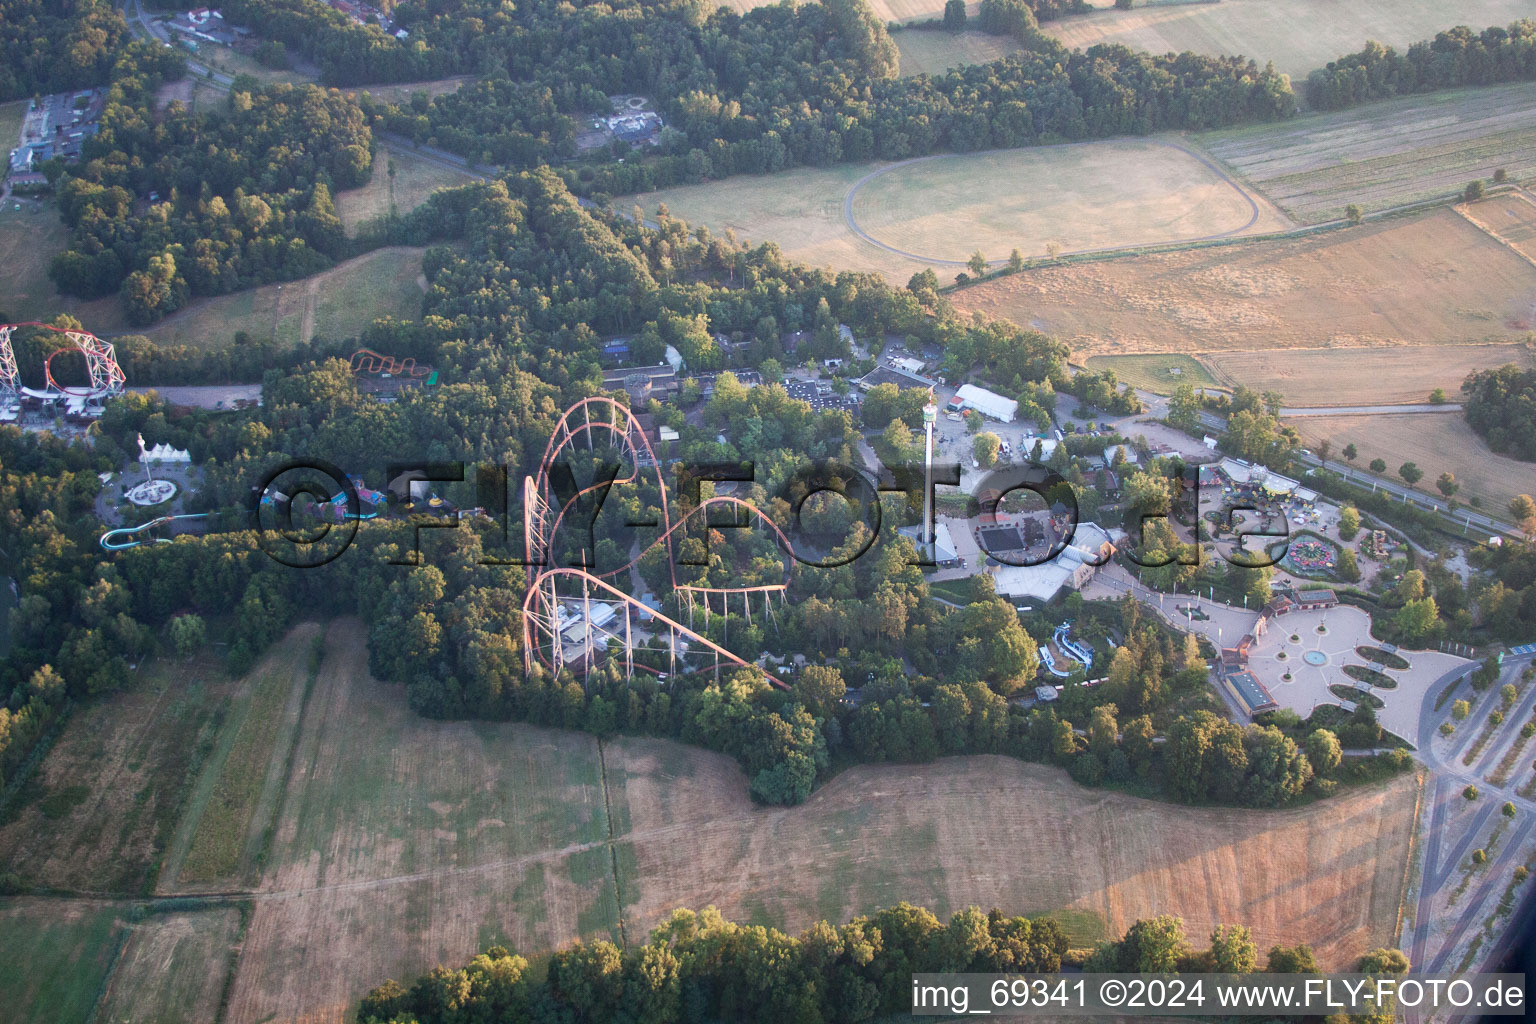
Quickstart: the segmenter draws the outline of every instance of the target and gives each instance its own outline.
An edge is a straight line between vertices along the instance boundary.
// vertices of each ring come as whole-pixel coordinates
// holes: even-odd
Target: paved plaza
[[[1377,696],[1384,704],[1377,717],[1385,729],[1413,743],[1417,740],[1424,695],[1431,685],[1452,669],[1468,664],[1466,659],[1431,651],[1398,650],[1398,655],[1410,663],[1408,669],[1394,670],[1368,661],[1355,650],[1359,646],[1382,646],[1370,634],[1370,616],[1362,610],[1348,605],[1330,609],[1293,612],[1270,621],[1266,634],[1256,640],[1249,655],[1249,669],[1266,685],[1276,702],[1306,718],[1318,704],[1339,704],[1341,699],[1329,690],[1330,683],[1351,686]],[[1343,669],[1347,664],[1374,668],[1397,682],[1394,688],[1375,687],[1346,675]]]

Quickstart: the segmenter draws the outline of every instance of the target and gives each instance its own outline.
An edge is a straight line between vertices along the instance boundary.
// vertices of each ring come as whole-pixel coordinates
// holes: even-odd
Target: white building
[[[1123,539],[1123,532],[1106,530],[1093,522],[1078,523],[1071,542],[1051,561],[1031,566],[999,565],[994,571],[995,592],[1013,600],[1028,598],[1042,603],[1051,601],[1064,587],[1079,591],[1092,579],[1100,566],[1107,563],[1114,553],[1117,539]]]
[[[1018,402],[973,384],[965,384],[958,389],[955,397],[964,407],[974,409],[984,416],[1007,423],[1013,422],[1016,418]]]
[[[1108,446],[1103,453],[1104,462],[1108,466],[1112,466],[1118,453],[1123,452],[1126,464],[1137,465],[1140,458],[1134,448],[1126,444]]]

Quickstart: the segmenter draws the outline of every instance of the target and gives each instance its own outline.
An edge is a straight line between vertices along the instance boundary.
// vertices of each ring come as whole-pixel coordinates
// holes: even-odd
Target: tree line
[[[1337,110],[1374,100],[1453,87],[1536,80],[1536,20],[1522,19],[1506,27],[1492,26],[1478,32],[1464,25],[1437,34],[1434,39],[1413,43],[1405,53],[1371,40],[1357,53],[1346,55],[1311,73],[1306,82],[1307,103],[1318,110]]]
[[[574,944],[555,953],[542,973],[531,968],[527,958],[498,945],[459,968],[438,967],[406,985],[390,980],[371,991],[360,1003],[357,1018],[362,1024],[456,1024],[463,1021],[690,1022],[716,1020],[855,1024],[907,1013],[912,1009],[912,976],[917,973],[1057,973],[1066,959],[1079,960],[1058,924],[1049,917],[1030,918],[969,907],[943,921],[925,908],[903,902],[836,926],[821,920],[798,935],[729,921],[715,908],[675,910],[640,943],[623,949],[606,940]],[[1136,921],[1120,939],[1103,941],[1086,957],[1085,969],[1100,972],[1247,974],[1260,970],[1259,949],[1248,928],[1238,925],[1217,926],[1207,947],[1193,948],[1178,917],[1163,915]],[[1320,968],[1309,945],[1271,946],[1262,964],[1266,973],[1317,974]],[[1404,975],[1410,965],[1400,950],[1381,948],[1362,955],[1355,969],[1375,976]],[[1391,1021],[1395,1005],[1350,1019],[1361,1024]]]
[[[1512,363],[1498,368],[1470,373],[1461,386],[1464,397],[1463,412],[1469,426],[1484,438],[1492,450],[1525,461],[1536,461],[1536,371],[1522,371]]]

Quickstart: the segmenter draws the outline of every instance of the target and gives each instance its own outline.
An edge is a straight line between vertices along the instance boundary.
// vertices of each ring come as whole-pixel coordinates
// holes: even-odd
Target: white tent
[[[974,409],[983,415],[1004,422],[1013,422],[1017,412],[1017,401],[971,384],[965,384],[958,389],[955,397],[967,407]]]
[[[150,462],[173,463],[190,463],[190,456],[187,450],[176,449],[163,442],[145,450],[145,460]]]

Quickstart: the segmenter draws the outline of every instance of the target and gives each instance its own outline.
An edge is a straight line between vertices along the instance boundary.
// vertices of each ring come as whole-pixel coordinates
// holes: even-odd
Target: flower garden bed
[[[1374,687],[1390,689],[1394,688],[1398,685],[1396,680],[1374,669],[1358,665],[1346,665],[1342,668],[1345,674],[1358,681],[1366,683]]]

